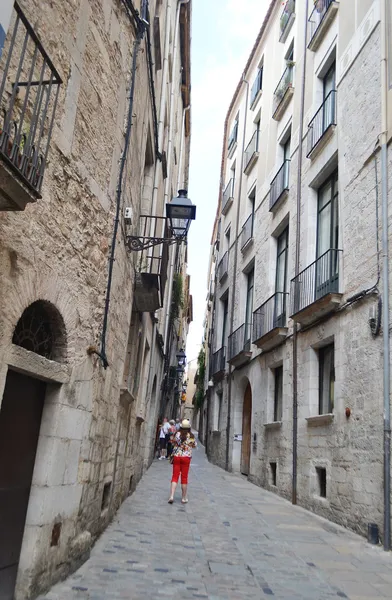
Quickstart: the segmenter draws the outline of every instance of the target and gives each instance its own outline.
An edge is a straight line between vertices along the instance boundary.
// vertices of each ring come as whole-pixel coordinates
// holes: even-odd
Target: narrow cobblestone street
[[[229,474],[207,462],[203,449],[200,445],[194,456],[190,476],[189,505],[181,506],[179,490],[174,505],[167,504],[171,466],[165,461],[155,461],[140,483],[136,491],[123,505],[113,522],[94,547],[90,560],[66,581],[56,586],[44,597],[48,600],[87,599],[91,600],[116,599],[148,600],[159,597],[192,599],[205,598],[210,600],[274,598],[284,600],[324,600],[332,598],[366,599],[391,598],[392,580],[392,557],[381,549],[370,546],[364,539],[313,515],[253,485],[241,477]]]

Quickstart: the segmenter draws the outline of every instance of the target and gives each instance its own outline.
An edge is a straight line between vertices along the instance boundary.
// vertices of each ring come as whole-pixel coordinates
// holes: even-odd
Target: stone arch
[[[51,360],[62,362],[66,361],[67,347],[67,335],[64,320],[55,305],[48,301],[44,300],[37,300],[32,303],[24,310],[17,323],[13,332],[12,343]]]
[[[8,309],[0,315],[0,363],[3,359],[7,363],[15,328],[22,314],[30,305],[39,300],[47,302],[55,308],[64,324],[66,335],[66,354],[61,357],[62,362],[72,363],[77,358],[86,358],[85,349],[91,342],[91,332],[86,330],[84,324],[89,322],[89,306],[83,297],[72,294],[70,285],[57,274],[50,270],[46,272],[43,268],[41,271],[25,271],[11,284],[6,283],[4,288],[0,288],[0,301],[7,299]],[[81,344],[81,340],[85,340],[85,345]]]

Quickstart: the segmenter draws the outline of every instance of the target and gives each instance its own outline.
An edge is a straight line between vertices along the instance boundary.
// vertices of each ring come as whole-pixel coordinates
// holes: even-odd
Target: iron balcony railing
[[[315,7],[312,12],[308,20],[309,26],[309,45],[317,32],[327,13],[330,6],[334,0],[315,0]]]
[[[336,249],[330,249],[323,254],[291,281],[291,314],[295,314],[299,312],[327,294],[339,292],[339,257],[342,250]]]
[[[285,70],[274,92],[273,105],[273,112],[274,114],[283,100],[288,89],[292,87],[293,83],[294,63],[288,63]]]
[[[258,152],[259,144],[259,132],[257,129],[252,136],[252,137],[244,152],[244,171],[246,170],[248,166],[254,155]]]
[[[326,97],[324,101],[310,122],[308,128],[307,156],[308,158],[315,147],[330,127],[336,124],[336,90],[332,90]]]
[[[295,12],[295,0],[287,0],[283,11],[281,15],[280,22],[280,37],[282,38],[284,35],[287,27],[288,27],[291,20],[292,16]]]
[[[283,163],[270,185],[270,203],[269,208],[272,209],[281,197],[283,193],[289,189],[289,179],[290,159],[286,159]]]
[[[228,142],[228,151],[230,151],[232,147],[233,147],[237,140],[238,128],[238,121],[235,121],[234,125],[230,134]]]
[[[251,345],[251,328],[250,324],[244,323],[231,334],[228,339],[228,359],[229,361],[236,357],[242,352],[249,352]]]
[[[217,351],[212,355],[212,370],[211,368],[212,375],[215,375],[220,372],[225,371],[226,359],[226,348],[223,346]]]
[[[250,100],[250,106],[252,106],[256,98],[258,93],[262,88],[262,80],[263,70],[259,69],[254,82],[251,89]]]
[[[222,211],[224,210],[227,204],[232,197],[233,199],[234,191],[234,182],[235,182],[234,178],[231,178],[225,189],[223,193],[222,200]]]
[[[0,157],[19,177],[37,198],[41,197],[41,188],[50,145],[60,85],[62,81],[41,43],[17,2],[15,2],[12,25],[1,58],[0,69],[3,73],[0,85]]]
[[[228,273],[228,263],[229,255],[228,250],[223,256],[218,265],[218,280],[221,281]]]
[[[242,228],[241,233],[241,249],[243,249],[246,245],[253,237],[253,235],[254,213],[252,211],[252,213],[245,222]]]
[[[286,323],[286,306],[288,293],[284,292],[276,292],[253,313],[253,341],[255,342],[267,334],[274,329],[280,327],[285,327]]]

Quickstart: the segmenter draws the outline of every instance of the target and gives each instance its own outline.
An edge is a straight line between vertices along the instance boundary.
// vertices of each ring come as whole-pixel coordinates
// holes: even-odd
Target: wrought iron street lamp
[[[161,237],[141,235],[142,236],[127,236],[127,242],[128,248],[132,251],[142,251],[149,248],[163,244],[170,245],[182,242],[186,240],[187,235],[192,220],[196,219],[196,207],[187,196],[187,190],[178,190],[178,197],[172,198],[171,202],[166,204],[166,219],[163,217],[147,217],[156,221],[160,219],[167,222],[170,237]]]
[[[170,229],[174,237],[182,239],[186,237],[190,226],[191,221],[195,219],[196,215],[196,207],[187,196],[187,190],[179,190],[177,197],[172,199],[170,203],[166,204],[166,216],[169,222]]]
[[[179,366],[184,366],[186,362],[186,355],[183,349],[180,349],[176,356],[178,363]]]

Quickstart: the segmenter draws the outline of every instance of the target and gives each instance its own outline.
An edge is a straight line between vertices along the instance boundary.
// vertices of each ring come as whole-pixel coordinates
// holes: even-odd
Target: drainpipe
[[[164,128],[165,114],[167,91],[168,65],[168,61],[170,45],[171,14],[172,4],[171,0],[168,0],[166,10],[165,33],[164,55],[163,60],[162,75],[161,90],[159,114],[158,133],[158,147],[162,149],[163,142]],[[151,213],[152,215],[156,215],[156,210],[158,191],[158,189],[160,162],[156,160],[155,165],[153,189]]]
[[[300,265],[300,244],[301,222],[301,195],[302,173],[303,137],[305,102],[306,67],[307,49],[307,31],[309,6],[309,0],[306,0],[305,7],[304,53],[302,74],[301,87],[301,97],[298,154],[297,185],[296,220],[296,236],[295,259],[295,277],[298,277]],[[298,332],[297,323],[294,321],[293,338],[293,441],[292,454],[293,458],[292,469],[292,504],[297,504],[297,478],[298,426]]]
[[[384,426],[384,550],[390,551],[390,457],[391,435],[390,410],[390,350],[389,327],[389,267],[388,244],[388,161],[387,136],[388,116],[387,95],[388,91],[387,76],[388,71],[387,50],[387,0],[381,0],[381,134],[380,138],[381,144],[381,189],[382,211],[382,238],[383,276],[382,296],[383,306],[382,316],[383,322],[383,372]]]
[[[243,174],[243,161],[245,146],[245,142],[248,107],[249,83],[245,78],[245,72],[242,77],[242,82],[246,84],[246,94],[245,113],[243,134],[240,167],[240,176],[238,196],[236,220],[235,242],[234,249],[234,270],[232,290],[232,298],[230,316],[230,334],[233,330],[236,284],[237,258],[238,248],[239,223]],[[232,367],[229,363],[228,386],[228,412],[226,438],[226,470],[229,471],[230,436],[231,422],[231,413],[232,377]]]
[[[177,186],[176,190],[181,189],[185,186],[184,185],[180,183],[181,171],[182,159],[184,143],[184,135],[185,127],[186,113],[190,110],[191,106],[189,105],[184,109],[183,113],[182,128],[181,132],[180,147],[179,159],[178,164],[179,165],[178,172],[177,182]]]

